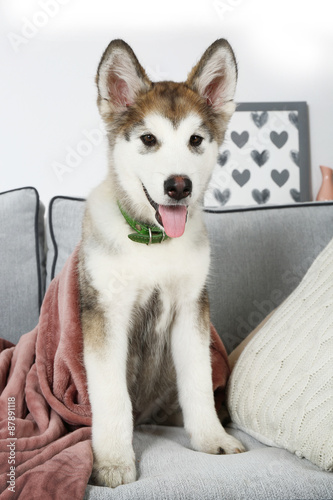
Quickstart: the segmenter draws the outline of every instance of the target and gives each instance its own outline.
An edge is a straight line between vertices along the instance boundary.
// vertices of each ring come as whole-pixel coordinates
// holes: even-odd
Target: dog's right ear
[[[117,39],[110,42],[103,55],[99,64],[96,77],[96,82],[98,90],[98,98],[97,102],[101,115],[106,118],[110,114],[122,112],[128,107],[132,105],[139,94],[143,92],[147,92],[151,87],[151,83],[142,67],[139,63],[133,51],[129,45],[122,40]]]

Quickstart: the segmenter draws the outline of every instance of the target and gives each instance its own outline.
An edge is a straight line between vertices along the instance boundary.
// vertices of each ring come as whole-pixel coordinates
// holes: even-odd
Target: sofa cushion
[[[38,192],[32,186],[0,193],[0,251],[1,255],[0,264],[0,314],[1,318],[0,327],[0,337],[16,343],[21,335],[33,329],[38,322],[39,311],[43,295],[44,283],[44,266],[45,262],[44,249],[44,206],[40,203]]]
[[[306,458],[325,470],[333,470],[333,277],[333,238],[322,253],[317,257],[300,284],[271,317],[244,349],[233,370],[228,389],[228,405],[231,418],[241,429],[267,444],[281,447]]]
[[[286,206],[277,206],[230,210],[208,211],[204,214],[211,242],[212,263],[208,286],[211,308],[211,318],[229,353],[273,310],[283,302],[296,287],[316,257],[333,237],[333,203],[305,203]]]
[[[112,489],[111,488],[88,485],[84,500],[178,500],[301,500],[331,500],[333,496],[333,485],[331,473],[325,472],[306,460],[302,460],[285,450],[276,448],[268,448],[250,436],[236,429],[226,429],[244,444],[248,452],[234,455],[210,455],[192,450],[188,435],[183,428],[148,425],[143,425],[135,429],[133,443],[136,459],[138,481]]]
[[[53,198],[50,203],[48,213],[47,230],[46,234],[48,251],[47,256],[47,265],[46,288],[50,284],[51,280],[61,271],[67,259],[74,249],[80,240],[81,236],[81,228],[85,204],[85,200],[80,198],[75,198],[69,197],[59,196]]]

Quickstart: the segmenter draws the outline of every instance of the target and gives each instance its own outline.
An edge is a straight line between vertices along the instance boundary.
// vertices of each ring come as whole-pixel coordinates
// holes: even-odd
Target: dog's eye
[[[189,140],[191,146],[196,147],[200,146],[203,140],[204,139],[200,136],[196,135],[192,135],[190,138],[190,142]]]
[[[154,135],[150,134],[145,134],[140,137],[141,140],[145,146],[151,147],[155,145],[156,145],[157,141],[156,137]]]

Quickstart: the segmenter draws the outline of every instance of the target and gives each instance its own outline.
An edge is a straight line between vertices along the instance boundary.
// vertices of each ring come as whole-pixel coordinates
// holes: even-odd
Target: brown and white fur
[[[129,45],[121,40],[113,40],[104,52],[97,71],[98,106],[107,128],[109,169],[107,177],[88,197],[84,221],[79,264],[81,315],[84,345],[84,361],[92,410],[92,442],[94,457],[93,479],[98,484],[114,487],[134,481],[136,477],[135,457],[132,445],[134,417],[145,416],[156,399],[174,395],[181,407],[185,427],[195,450],[215,454],[244,452],[242,444],[224,431],[215,411],[211,375],[209,306],[206,287],[210,258],[209,244],[201,212],[204,192],[207,187],[228,122],[235,108],[233,100],[238,72],[233,52],[227,41],[220,39],[211,45],[190,73],[185,83],[165,82],[151,83]],[[134,220],[160,227],[167,225],[170,238],[159,244],[146,245],[128,240],[128,234],[133,232],[120,211],[117,201]],[[171,205],[175,213],[187,213],[177,218],[174,229],[172,216],[162,217],[163,206],[169,214]],[[171,179],[173,189],[165,183]]]

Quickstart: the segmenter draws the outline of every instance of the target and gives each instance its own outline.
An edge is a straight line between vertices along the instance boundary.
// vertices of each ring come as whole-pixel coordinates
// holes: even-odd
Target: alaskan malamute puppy
[[[157,398],[174,397],[179,402],[185,426],[195,450],[213,454],[244,452],[240,442],[225,432],[215,411],[212,384],[210,354],[210,317],[206,283],[210,259],[209,243],[202,217],[203,198],[230,118],[235,108],[233,100],[237,77],[235,57],[227,40],[219,39],[212,44],[191,71],[185,83],[151,82],[130,47],[122,40],[113,40],[103,54],[97,71],[98,107],[107,129],[109,170],[107,177],[87,198],[79,265],[81,312],[84,347],[84,361],[92,410],[92,439],[94,458],[94,482],[113,487],[136,480],[135,456],[132,445],[133,423],[147,415]]]

